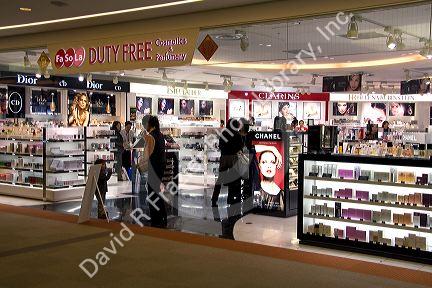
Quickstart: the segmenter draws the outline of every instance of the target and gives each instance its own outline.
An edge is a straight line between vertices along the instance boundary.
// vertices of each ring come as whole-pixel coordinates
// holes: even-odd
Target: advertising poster
[[[322,91],[324,92],[328,92],[357,91],[361,91],[362,83],[362,75],[360,74],[350,74],[352,75],[345,76],[323,77],[323,86]]]
[[[86,92],[76,92],[73,90],[68,90],[68,126],[76,127],[78,126],[82,127],[84,126],[88,126],[90,122],[90,103],[89,98]]]
[[[246,117],[246,101],[244,100],[229,100],[229,114],[230,118],[237,118]]]
[[[182,99],[179,100],[180,106],[180,115],[194,115],[194,100]]]
[[[6,118],[7,112],[7,89],[5,88],[0,88],[0,119],[2,119]]]
[[[271,114],[272,108],[272,102],[270,101],[254,101],[252,102],[253,110],[253,117],[255,117],[257,119],[271,119],[272,117],[272,112]]]
[[[414,80],[406,81],[401,81],[401,88],[400,93],[401,95],[416,94],[425,94],[430,92],[430,84],[427,84],[427,83],[429,79],[412,79]]]
[[[385,103],[363,103],[363,111],[362,116],[364,124],[369,122],[367,121],[371,121],[373,125],[374,124],[382,124],[382,122],[386,120],[387,116],[387,107]]]
[[[30,102],[31,108],[30,110],[32,114],[40,114],[51,115],[60,113],[60,93],[56,90],[50,90],[42,89],[40,90],[32,90],[31,98]]]
[[[173,115],[174,113],[174,99],[163,98],[159,98],[158,101],[158,114],[169,115]]]
[[[102,115],[106,115],[115,116],[116,114],[116,103],[115,96],[113,95],[104,93],[92,92],[91,94],[90,92],[91,110],[91,114]]]
[[[391,102],[390,105],[389,112],[389,116],[394,116],[398,117],[407,116],[415,116],[415,103],[405,103]]]
[[[152,113],[152,98],[146,97],[136,97],[136,111],[137,115],[147,115]]]
[[[199,102],[199,115],[202,116],[213,116],[213,101],[201,100]]]
[[[8,92],[7,107],[8,105],[7,114],[7,118],[25,118],[25,87],[13,86],[8,86],[7,90]]]
[[[137,117],[137,108],[134,107],[130,107],[130,121],[136,121]]]
[[[357,116],[357,103],[349,102],[334,102],[333,105],[333,116]]]
[[[321,103],[319,102],[304,102],[303,105],[303,119],[307,119],[320,120],[321,118]]]
[[[282,134],[279,132],[255,132],[252,136],[252,143],[255,147],[257,153],[258,169],[258,179],[254,179],[254,181],[259,181],[258,185],[254,184],[255,189],[253,199],[254,203],[254,207],[260,210],[271,212],[283,212],[285,208],[285,195],[284,182],[285,178],[284,155],[284,147],[282,139]]]
[[[295,118],[297,118],[297,103],[295,102],[278,102],[278,114],[281,118],[282,117],[286,118],[287,122],[288,123],[289,123]]]

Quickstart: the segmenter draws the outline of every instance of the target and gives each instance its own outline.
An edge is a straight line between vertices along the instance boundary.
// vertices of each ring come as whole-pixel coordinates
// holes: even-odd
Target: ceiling
[[[417,55],[423,44],[419,42],[418,38],[405,34],[403,35],[404,49],[400,51],[389,51],[385,44],[387,35],[383,28],[367,21],[358,22],[361,39],[351,40],[344,37],[348,25],[331,26],[334,34],[326,33],[328,40],[318,31],[317,26],[324,32],[327,25],[336,20],[335,15],[325,17],[306,19],[295,21],[276,22],[205,30],[201,31],[197,45],[209,33],[218,44],[219,48],[211,60],[212,63],[286,63],[295,59],[297,52],[303,49],[309,51],[312,46],[318,58],[314,59],[303,52],[301,59],[305,63],[313,64],[322,63],[346,63],[382,59],[389,59]],[[310,85],[312,74],[327,75],[344,75],[356,72],[364,72],[366,81],[393,81],[397,82],[405,79],[404,69],[412,69],[412,76],[421,78],[425,72],[432,74],[432,62],[424,60],[414,62],[376,67],[366,67],[330,69],[321,69],[302,71],[294,75],[285,75],[283,85],[290,86]],[[257,87],[264,80],[270,80],[280,76],[280,70],[264,70],[217,67],[210,65],[194,65],[186,67],[167,68],[167,77],[177,81],[186,80],[193,83],[207,82],[220,85],[222,81],[221,75],[230,75],[236,85],[249,86],[252,78],[257,78]],[[429,38],[431,14],[431,6],[423,4],[361,13],[361,16],[374,22],[378,22],[386,26],[391,26],[420,37]],[[0,53],[0,65],[7,65],[12,70],[23,69],[23,62],[24,50],[6,53]],[[157,69],[126,71],[126,79],[141,79],[159,80],[163,73]],[[241,30],[245,32],[249,40],[249,46],[246,52],[240,51],[240,40],[217,40],[217,36],[223,34],[234,34],[235,30]],[[41,50],[35,50],[30,58],[34,65]],[[193,62],[204,61],[200,53],[196,50]],[[228,3],[240,5],[254,1],[230,1]],[[141,1],[124,1],[127,5],[120,5],[124,8]],[[322,79],[318,78],[315,87],[318,91]],[[100,73],[102,78],[116,73]],[[118,1],[106,1],[108,6]],[[230,5],[223,2],[219,5]],[[180,12],[184,7],[176,9]],[[318,45],[321,49],[319,54]],[[86,3],[94,1],[87,0]]]
[[[177,2],[183,0],[120,0],[26,0],[15,0],[13,1],[2,1],[1,5],[2,17],[0,17],[0,27],[22,24],[81,16],[122,10]],[[4,36],[57,30],[99,25],[154,18],[218,9],[272,1],[268,0],[222,0],[218,1],[210,0],[191,0],[196,2],[173,6],[106,16],[87,19],[81,19],[78,21],[72,21],[25,28],[2,30],[0,29],[0,37]],[[26,12],[20,11],[20,8],[31,8],[31,12]]]

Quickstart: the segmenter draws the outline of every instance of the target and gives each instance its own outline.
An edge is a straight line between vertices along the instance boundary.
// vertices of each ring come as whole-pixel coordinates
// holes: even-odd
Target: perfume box
[[[398,195],[394,193],[389,193],[389,194],[388,198],[389,196],[388,202],[392,203],[396,203],[397,201],[397,197]]]
[[[338,172],[338,177],[341,178],[348,179],[352,179],[354,178],[354,174],[353,170],[345,169],[339,169]]]
[[[408,195],[409,198],[408,203],[412,205],[415,203],[415,199],[414,194],[412,194]]]
[[[405,246],[404,243],[404,238],[395,237],[395,245],[400,247]]]
[[[420,215],[417,215],[420,213],[414,212],[413,221],[413,225],[417,227],[420,227]]]
[[[360,174],[361,178],[361,180],[371,180],[372,178],[372,171],[370,170],[361,170]]]
[[[342,239],[344,238],[344,231],[343,229],[339,229],[335,228],[334,231],[334,236]]]
[[[381,218],[381,212],[379,211],[372,211],[372,221],[376,222],[380,222],[382,221]]]
[[[345,218],[349,218],[348,211],[348,209],[342,209],[342,217]]]
[[[355,227],[347,226],[346,229],[346,236],[348,239],[355,240],[357,235],[356,234],[356,229]]]
[[[415,239],[415,248],[421,249],[422,250],[426,250],[426,237],[421,237],[417,236]]]
[[[342,216],[342,211],[341,204],[340,202],[336,202],[335,205],[335,217],[337,218],[341,218]]]
[[[333,188],[326,188],[326,196],[332,197],[333,192],[332,189]]]
[[[389,182],[390,174],[387,172],[374,172],[374,181],[383,182]]]
[[[369,221],[369,223],[372,219],[372,211],[368,210],[363,210],[363,220],[365,221]]]
[[[388,223],[392,222],[391,221],[391,210],[387,209],[381,209],[381,221]]]
[[[385,244],[389,246],[393,245],[392,244],[392,243],[391,239],[386,238],[382,238],[381,241],[381,243]]]
[[[405,246],[415,248],[416,241],[414,240],[416,240],[416,236],[411,234],[409,234],[409,237],[405,237],[405,241],[404,242]]]
[[[402,195],[398,195],[397,198],[397,202],[402,203],[404,203],[404,196]]]
[[[404,224],[402,223],[403,221],[403,215],[398,214],[394,213],[393,216],[393,223],[396,224]]]
[[[421,193],[414,193],[414,203],[418,205],[421,205],[422,204],[421,195],[422,197]]]
[[[381,242],[378,240],[380,240],[378,231],[371,231],[373,230],[369,231],[369,241],[376,242]]]
[[[403,218],[403,224],[408,225],[412,225],[412,214],[410,213],[404,213]]]
[[[364,201],[368,201],[369,199],[369,193],[370,192],[366,191],[357,190],[356,193],[356,199],[359,199]]]

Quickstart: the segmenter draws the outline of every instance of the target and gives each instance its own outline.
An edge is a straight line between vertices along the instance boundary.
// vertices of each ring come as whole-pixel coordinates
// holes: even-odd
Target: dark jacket
[[[110,178],[112,174],[112,171],[110,170],[101,171],[98,179],[98,183],[97,183],[101,194],[106,194],[108,190],[107,183]]]
[[[158,177],[159,181],[163,177],[165,169],[166,162],[165,141],[163,134],[159,131],[154,130],[149,134],[154,138],[155,142],[155,146],[152,154],[150,155],[149,160],[149,178],[152,177]]]
[[[221,136],[219,140],[219,148],[221,152],[219,171],[225,171],[232,167],[237,160],[237,153],[243,149],[244,145],[244,141],[239,132],[231,129],[225,128],[223,131]]]

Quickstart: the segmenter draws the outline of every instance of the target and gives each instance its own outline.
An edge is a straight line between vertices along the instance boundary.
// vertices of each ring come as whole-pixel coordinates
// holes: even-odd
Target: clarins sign
[[[298,93],[278,92],[270,93],[272,92],[260,92],[256,93],[253,93],[257,95],[258,99],[263,100],[299,100],[300,98],[300,94]]]
[[[254,91],[230,91],[228,95],[228,99],[247,99],[253,101],[267,100],[278,101],[329,101],[329,93],[312,93],[308,94],[304,93],[304,94],[293,92],[276,92]]]
[[[48,49],[52,58],[53,65],[56,73],[71,73],[105,71],[111,71],[128,69],[151,68],[173,66],[183,66],[191,63],[198,34],[198,29],[188,29],[186,30],[136,35],[106,39],[99,39],[91,41],[82,42],[58,43],[48,45]]]

